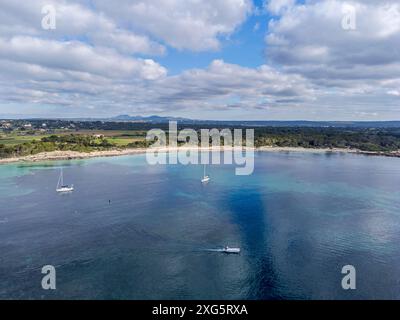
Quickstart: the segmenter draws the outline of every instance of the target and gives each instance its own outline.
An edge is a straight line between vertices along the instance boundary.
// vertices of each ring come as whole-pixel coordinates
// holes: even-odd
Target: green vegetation
[[[43,152],[58,151],[66,151],[89,152],[99,150],[106,150],[117,147],[116,145],[111,143],[106,139],[102,138],[96,138],[92,136],[76,135],[71,134],[69,135],[53,135],[41,138],[41,140],[32,139],[31,141],[20,143],[22,144],[10,145],[0,144],[0,158],[31,155]]]
[[[40,141],[46,135],[20,135],[13,133],[14,134],[1,135],[0,133],[0,144],[2,144],[7,145],[7,146],[20,144],[25,142],[29,142],[35,140]]]
[[[24,122],[20,120],[10,121],[12,128],[0,130],[0,158],[16,157],[36,154],[42,152],[59,151],[69,151],[86,152],[130,148],[147,148],[151,143],[145,140],[147,131],[156,127],[168,132],[168,124],[101,122],[102,121],[89,122],[77,121],[47,120],[45,127],[42,121],[30,121],[32,127],[28,130],[24,129]],[[308,148],[349,148],[367,151],[387,153],[400,150],[400,127],[379,127],[375,128],[355,127],[292,127],[256,126],[255,131],[255,146],[299,147]],[[238,123],[229,125],[218,123],[178,125],[178,131],[190,126],[200,133],[200,129],[222,129],[227,127],[244,129],[253,128],[249,126],[242,126]]]
[[[400,129],[393,128],[389,129],[382,128],[378,129],[371,129],[315,128],[300,128],[258,128],[255,132],[255,144],[257,147],[262,146],[296,147],[313,148],[346,148],[357,149],[362,151],[383,152],[400,151]]]

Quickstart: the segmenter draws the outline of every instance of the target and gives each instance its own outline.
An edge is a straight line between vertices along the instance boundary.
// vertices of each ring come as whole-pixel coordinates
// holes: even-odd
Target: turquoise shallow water
[[[16,164],[0,166],[0,298],[11,299],[303,299],[400,299],[400,159],[337,154],[281,153],[256,153],[255,158],[255,173],[250,176],[235,176],[232,165],[210,166],[211,184],[202,187],[200,180],[203,170],[201,166],[148,166],[144,155],[34,164]],[[57,272],[57,288],[54,292],[41,290],[41,266],[55,265]],[[357,291],[345,291],[341,289],[342,266],[353,264],[357,271]],[[64,168],[66,182],[74,183],[76,192],[66,195],[55,194],[60,167]],[[242,247],[241,255],[225,255],[211,250],[225,245]]]

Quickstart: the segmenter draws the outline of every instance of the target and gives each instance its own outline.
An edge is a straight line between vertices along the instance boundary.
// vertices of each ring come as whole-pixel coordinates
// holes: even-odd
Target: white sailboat
[[[59,193],[61,193],[72,192],[74,189],[73,185],[69,186],[70,185],[65,185],[63,179],[63,170],[61,167],[61,170],[59,178],[57,185],[56,191]]]
[[[203,178],[201,181],[203,184],[208,183],[210,181],[210,177],[207,175],[206,174],[206,165],[204,165],[204,169]]]

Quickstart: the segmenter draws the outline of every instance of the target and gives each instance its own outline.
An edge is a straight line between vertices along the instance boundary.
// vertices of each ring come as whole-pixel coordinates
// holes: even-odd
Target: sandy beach
[[[117,149],[102,151],[95,151],[87,153],[72,151],[63,151],[45,152],[27,156],[0,159],[0,164],[14,163],[19,162],[32,162],[49,161],[64,160],[83,159],[99,157],[109,157],[129,155],[145,153],[148,149],[144,148],[136,148],[134,149]],[[263,146],[265,147],[253,148],[254,152],[298,152],[305,153],[303,152],[312,153],[348,153],[379,156],[400,157],[400,151],[387,153],[379,152],[371,152],[352,149],[346,149],[334,148],[330,149],[326,148],[317,149],[288,147],[281,147]],[[247,148],[235,147],[221,147],[205,148],[199,147],[197,151],[221,151],[235,150],[237,151],[244,150]],[[169,152],[194,150],[196,148],[188,147],[176,147],[172,148],[154,148],[151,150],[158,152]]]

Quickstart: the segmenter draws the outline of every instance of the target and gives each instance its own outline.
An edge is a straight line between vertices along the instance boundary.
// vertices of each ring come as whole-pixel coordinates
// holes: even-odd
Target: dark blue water
[[[17,164],[0,166],[0,298],[7,299],[266,299],[400,299],[400,159],[337,154],[259,153],[255,156],[256,169],[252,176],[236,176],[233,166],[210,166],[211,183],[204,187],[200,182],[203,171],[202,166],[148,166],[143,155],[135,156],[23,165]],[[41,289],[41,267],[50,264],[57,269],[57,288],[54,292]],[[341,268],[348,264],[355,265],[357,272],[357,291],[343,291]],[[68,195],[57,195],[55,190],[61,165],[67,183],[74,183],[77,191]],[[211,251],[226,245],[241,247],[241,255],[227,255]]]

